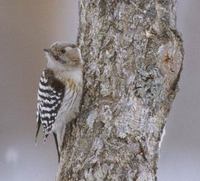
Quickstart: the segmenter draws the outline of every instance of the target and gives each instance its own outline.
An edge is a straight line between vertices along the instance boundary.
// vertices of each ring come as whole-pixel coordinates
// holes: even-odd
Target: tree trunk
[[[81,49],[83,58],[85,62],[84,71],[84,94],[79,118],[70,125],[66,132],[57,178],[58,181],[154,181],[156,180],[157,163],[159,154],[159,146],[161,142],[161,138],[171,104],[175,97],[177,90],[177,85],[182,67],[183,53],[182,41],[176,29],[175,0],[80,0],[80,30],[78,39],[78,43]]]

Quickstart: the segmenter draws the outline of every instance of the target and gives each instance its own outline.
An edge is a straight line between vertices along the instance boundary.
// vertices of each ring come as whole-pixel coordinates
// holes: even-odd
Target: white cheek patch
[[[66,52],[69,51],[73,50],[72,49],[71,47],[67,47],[65,48]]]

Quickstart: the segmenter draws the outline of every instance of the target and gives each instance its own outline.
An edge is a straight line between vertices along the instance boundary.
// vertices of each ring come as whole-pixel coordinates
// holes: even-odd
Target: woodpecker
[[[60,161],[60,155],[64,137],[66,125],[76,117],[79,111],[79,107],[82,95],[83,81],[82,68],[83,70],[83,61],[81,56],[80,49],[76,45],[63,42],[56,42],[51,45],[49,49],[44,49],[46,55],[47,61],[47,65],[45,69],[44,69],[40,78],[37,99],[37,128],[36,132],[35,141],[37,141],[37,138],[40,127],[42,124],[44,136],[44,141],[46,141],[48,135],[52,133],[54,137],[58,156],[58,161]]]

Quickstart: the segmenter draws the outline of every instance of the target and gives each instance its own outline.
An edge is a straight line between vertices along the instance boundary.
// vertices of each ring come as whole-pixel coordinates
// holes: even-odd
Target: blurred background
[[[78,0],[61,0],[57,1],[41,0],[0,0],[0,88],[1,92],[0,97],[0,181],[54,181],[57,169],[57,157],[55,147],[52,136],[45,145],[40,139],[39,145],[35,146],[34,139],[36,124],[35,120],[36,102],[36,96],[40,74],[46,62],[44,57],[43,48],[47,47],[56,40],[72,42],[76,42],[77,30],[79,20],[78,13]],[[200,23],[199,19],[200,15],[200,0],[179,0],[177,3],[177,20],[178,29],[182,32],[184,41],[185,51],[185,55],[184,68],[181,77],[180,86],[180,90],[176,98],[169,116],[166,133],[162,146],[161,157],[159,161],[158,181],[200,181],[200,123],[199,119],[200,107],[200,84],[199,86],[200,69]]]

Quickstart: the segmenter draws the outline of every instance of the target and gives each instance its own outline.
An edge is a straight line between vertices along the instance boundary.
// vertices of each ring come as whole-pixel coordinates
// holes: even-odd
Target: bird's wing
[[[55,121],[58,112],[62,102],[64,96],[65,90],[65,86],[59,80],[54,77],[54,72],[49,69],[45,69],[42,73],[41,77],[40,78],[38,93],[37,102],[37,129],[35,138],[37,139],[38,131],[39,133],[40,125],[42,124],[45,137],[47,137],[50,132],[52,129],[52,125]]]

